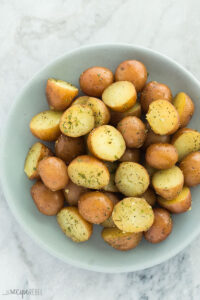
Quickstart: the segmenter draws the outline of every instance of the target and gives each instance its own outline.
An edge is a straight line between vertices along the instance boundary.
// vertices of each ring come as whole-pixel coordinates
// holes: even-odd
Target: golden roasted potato
[[[139,118],[141,117],[141,104],[138,102],[136,102],[131,108],[124,112],[121,112],[110,110],[111,119],[110,120],[110,124],[113,124],[111,125],[116,126],[124,117],[131,116],[135,116]]]
[[[78,200],[80,196],[84,193],[88,192],[88,189],[85,188],[81,186],[74,184],[70,179],[67,185],[63,191],[65,199],[66,199],[67,203],[71,206],[77,206],[78,204]]]
[[[72,102],[72,105],[79,104],[80,104],[83,105],[81,104],[85,105],[86,104],[88,99],[89,99],[89,96],[81,96],[77,98]]]
[[[68,136],[71,137],[79,137],[84,135],[91,131],[94,127],[95,123],[95,121],[92,109],[86,105],[82,105],[78,104],[72,106],[65,111],[62,116],[60,122],[60,129],[63,134]]]
[[[71,241],[78,242],[83,242],[87,241],[91,237],[93,229],[93,225],[88,222],[85,220],[83,218],[79,213],[77,208],[75,207],[64,207],[57,215],[57,221],[60,227],[67,237],[68,237],[73,240]]]
[[[140,150],[138,149],[129,149],[127,147],[123,155],[119,160],[121,162],[139,162],[140,158]]]
[[[103,160],[112,161],[118,160],[124,153],[126,148],[125,142],[122,135],[115,127],[108,125],[103,125],[99,127],[94,129],[89,135],[87,141],[88,148],[91,153],[98,158]]]
[[[86,149],[85,150],[84,139],[83,137],[79,137],[75,138],[69,137],[65,135],[61,134],[55,143],[55,150],[56,156],[60,158],[68,164],[76,157],[85,153]]]
[[[39,178],[38,170],[37,170],[39,162],[44,158],[48,156],[52,156],[53,155],[50,149],[43,144],[39,142],[35,142],[37,143],[33,144],[28,153],[26,157],[24,168],[24,171],[28,178],[32,180],[33,179]]]
[[[185,186],[179,194],[175,198],[171,200],[167,200],[161,197],[158,197],[158,201],[159,205],[165,208],[172,213],[176,213],[176,214],[185,212],[190,209],[191,205],[191,199],[192,201],[191,193],[189,188]]]
[[[38,172],[43,182],[50,190],[55,191],[59,190],[64,189],[67,184],[68,184],[69,178],[66,164],[59,158],[50,156],[45,158],[39,162],[38,168]]]
[[[199,151],[200,149],[200,133],[197,131],[192,129],[186,128],[181,128],[173,137],[171,142],[173,146],[174,145],[178,152],[178,160],[180,161],[187,155],[192,152]]]
[[[149,180],[149,176],[145,168],[141,165],[137,163],[131,162],[122,162],[117,169],[115,176],[115,182],[117,187],[121,193],[127,196],[138,196],[142,194],[146,191],[148,187],[150,182]]]
[[[115,180],[115,174],[118,164],[114,162],[110,162],[106,161],[104,163],[107,167],[109,171],[110,175],[110,179],[108,184],[102,188],[104,189],[102,190],[109,192],[118,192],[118,188],[116,187]]]
[[[136,102],[137,98],[137,94],[134,86],[131,82],[127,81],[120,81],[113,83],[105,89],[102,95],[102,99],[105,104],[113,110],[115,111],[124,112],[130,109]]]
[[[159,135],[153,132],[151,129],[150,125],[147,122],[146,126],[148,131],[147,132],[145,141],[143,145],[144,150],[145,149],[151,145],[151,144],[158,143],[170,143],[170,136],[168,135]]]
[[[146,138],[146,128],[144,123],[138,118],[134,116],[129,116],[124,118],[118,123],[117,128],[121,133],[125,141],[128,148],[140,148],[143,144]]]
[[[146,240],[152,243],[158,243],[164,240],[168,237],[172,230],[173,225],[171,217],[168,211],[162,208],[154,208],[153,213],[154,211],[154,222],[150,229],[144,233],[144,236]]]
[[[38,138],[45,141],[55,141],[59,136],[61,134],[59,126],[60,119],[62,115],[62,112],[59,112],[49,110],[41,112],[34,116],[30,122],[30,129],[33,135]]]
[[[160,135],[168,135],[172,134],[178,130],[180,123],[179,119],[179,115],[176,109],[169,101],[165,100],[155,100],[157,101],[153,101],[149,106],[149,109],[147,114],[146,117],[153,132]]]
[[[117,228],[104,228],[102,231],[102,237],[106,243],[107,243],[114,248],[121,251],[126,251],[135,248],[140,242],[142,238],[142,234],[141,232],[137,233],[131,232],[133,233],[125,232],[124,232]]]
[[[142,110],[145,112],[147,112],[149,108],[149,105],[154,101],[160,99],[166,100],[172,102],[172,94],[170,88],[166,85],[165,84],[154,81],[151,81],[146,84],[141,94],[141,98],[140,101],[142,106]]]
[[[47,81],[46,90],[46,94],[47,100],[51,109],[58,111],[63,111],[68,107],[69,107],[72,101],[78,94],[78,88],[67,82],[62,80],[58,80],[51,78],[50,77]]]
[[[71,180],[76,184],[87,188],[94,189],[100,189],[107,185],[109,182],[110,177],[109,172],[105,164],[99,160],[91,156],[85,155],[81,156],[77,156],[69,165],[68,168],[68,173]]]
[[[154,206],[156,202],[156,196],[154,192],[151,188],[148,188],[141,196],[141,198],[144,198],[147,202],[149,205]]]
[[[115,224],[118,228],[124,232],[136,232],[134,233],[145,231],[149,229],[152,225],[154,220],[154,216],[152,208],[146,201],[144,198],[140,198],[130,197],[129,198],[125,198],[115,205],[115,206],[113,210],[112,217]]]
[[[95,224],[99,224],[103,222],[108,218],[111,216],[113,208],[113,203],[109,197],[104,193],[97,191],[93,192],[88,192],[81,195],[78,201],[78,209],[83,218],[91,223]]]
[[[41,213],[49,216],[56,215],[64,205],[64,197],[62,192],[60,191],[52,191],[45,186],[41,181],[38,181],[32,186],[31,191],[31,195],[37,208]]]
[[[194,112],[194,104],[190,97],[185,93],[182,92],[177,94],[173,101],[173,104],[177,110],[179,114],[180,122],[180,126],[181,128],[186,126],[189,122]]]
[[[145,158],[148,164],[152,167],[158,169],[168,169],[175,165],[178,160],[178,153],[176,149],[173,145],[165,143],[157,143],[151,145],[147,148]]]
[[[199,184],[200,184],[200,152],[194,152],[189,154],[181,161],[180,165],[180,169],[182,170],[184,177],[184,181],[187,186],[195,186]]]
[[[173,166],[172,168],[164,170],[157,171],[153,176],[152,180],[152,184],[157,194],[164,198],[168,200],[172,200],[174,198],[179,194],[183,187],[184,179],[183,174],[180,168],[176,166]]]
[[[113,83],[114,79],[114,77],[112,71],[107,68],[103,67],[95,66],[84,71],[81,75],[79,81],[81,90],[87,95],[90,96],[97,97],[101,97],[101,96],[103,92],[107,87]]]

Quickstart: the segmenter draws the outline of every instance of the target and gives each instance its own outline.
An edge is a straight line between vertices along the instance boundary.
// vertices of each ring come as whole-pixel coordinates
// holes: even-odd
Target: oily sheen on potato
[[[194,112],[194,104],[190,97],[185,93],[182,92],[177,94],[173,101],[173,104],[177,110],[179,114],[180,122],[180,126],[181,128],[186,126],[189,122]]]

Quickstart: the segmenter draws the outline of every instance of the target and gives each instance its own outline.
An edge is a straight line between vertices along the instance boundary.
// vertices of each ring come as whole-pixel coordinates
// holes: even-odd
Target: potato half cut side
[[[110,122],[113,126],[116,126],[124,117],[131,116],[135,116],[139,118],[141,117],[141,104],[138,102],[136,102],[131,108],[124,112],[119,112],[112,110],[110,110],[111,117]]]
[[[183,172],[185,185],[190,186],[195,186],[199,184],[200,184],[200,152],[193,152],[189,154],[181,161],[180,166],[180,168],[182,171]]]
[[[164,170],[157,171],[153,176],[152,181],[153,186],[157,194],[166,199],[170,200],[176,197],[181,191],[183,187],[184,179],[183,174],[180,168],[176,166],[173,166],[172,168]]]
[[[92,224],[91,224],[85,220],[83,218],[79,213],[77,208],[75,207],[66,207],[62,209],[61,209],[59,213],[57,215],[57,221],[60,227],[65,234],[67,236],[75,242],[82,242],[86,241],[91,237],[93,229]]]
[[[52,154],[51,150],[43,144],[39,142],[35,142],[37,143],[33,144],[28,153],[26,157],[24,168],[24,171],[29,179],[34,179],[39,178],[39,176],[37,168],[40,161],[44,158],[48,156],[51,156]]]
[[[112,247],[118,250],[125,251],[130,250],[136,247],[140,242],[142,238],[142,233],[137,233],[131,232],[133,233],[125,232],[124,232],[117,228],[104,228],[102,231],[102,237],[106,243],[107,243]]]
[[[102,95],[102,99],[106,105],[115,111],[123,112],[126,111],[132,107],[135,103],[137,98],[137,94],[134,86],[131,82],[125,81],[119,81],[112,84],[104,90],[103,94]]]
[[[189,188],[185,186],[182,190],[178,195],[178,196],[171,200],[167,200],[161,197],[158,197],[158,201],[159,205],[165,208],[172,213],[176,213],[176,214],[185,212],[189,210],[191,206],[191,199],[192,201],[191,193]]]
[[[178,130],[180,124],[179,119],[179,115],[176,109],[169,101],[165,100],[156,100],[150,104],[148,112],[146,116],[150,126],[154,133],[161,135],[167,135],[172,134]]]
[[[153,223],[154,219],[154,216],[152,208],[146,201],[144,198],[128,197],[130,198],[125,198],[115,205],[112,215],[113,220],[115,224],[118,228],[124,232],[136,232],[134,233],[145,231],[149,229]]]
[[[34,116],[30,122],[30,129],[33,135],[38,138],[45,141],[55,141],[59,136],[61,134],[59,126],[61,115],[62,117],[62,112],[59,112],[49,110],[41,112]]]
[[[112,126],[108,125],[103,125],[93,130],[89,135],[87,140],[87,144],[90,152],[95,156],[100,159],[106,160],[109,161],[113,161],[117,160],[124,154],[126,147],[125,142],[122,135],[117,129]]]
[[[84,155],[83,156],[79,156],[76,158],[69,164],[68,169],[68,174],[71,180],[76,184],[87,188],[96,189],[100,189],[107,185],[109,181],[110,177],[109,172],[105,164],[100,161],[92,156]]]
[[[79,137],[84,135],[91,131],[94,127],[95,122],[93,112],[91,108],[85,105],[83,105],[78,104],[72,106],[65,111],[62,116],[60,122],[60,129],[62,133],[70,137]]]
[[[147,189],[149,185],[149,176],[145,168],[141,165],[137,163],[131,162],[124,162],[119,165],[119,166],[116,172],[115,179],[115,181],[116,185],[120,192],[127,196],[138,196],[144,193]]]
[[[173,104],[177,110],[179,114],[180,120],[180,127],[185,127],[189,122],[194,112],[194,104],[190,97],[185,93],[181,92],[177,94],[173,101]]]

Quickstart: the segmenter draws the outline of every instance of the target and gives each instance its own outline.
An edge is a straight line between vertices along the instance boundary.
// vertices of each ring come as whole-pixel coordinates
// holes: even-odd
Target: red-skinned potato
[[[132,149],[126,148],[126,149],[123,155],[119,160],[121,162],[137,162],[135,163],[139,162],[140,158],[140,150],[138,149]]]
[[[145,141],[143,145],[144,150],[145,149],[151,145],[151,144],[160,143],[170,143],[170,136],[168,135],[161,135],[154,133],[151,129],[149,124],[147,123],[146,122],[146,127],[148,131],[147,132]]]
[[[180,165],[180,169],[182,170],[184,177],[184,181],[187,186],[195,186],[199,184],[200,184],[200,152],[194,152],[189,154],[181,161]]]
[[[154,206],[156,202],[156,196],[154,191],[152,190],[154,189],[148,188],[141,196],[141,198],[144,198],[147,202],[149,205]]]
[[[141,117],[141,104],[138,102],[136,102],[131,108],[124,112],[121,112],[110,110],[111,119],[110,120],[110,124],[114,125],[112,126],[117,126],[117,125],[124,117],[131,116],[135,116],[139,118]]]
[[[69,182],[63,191],[65,198],[67,202],[70,206],[77,206],[78,204],[78,200],[80,196],[84,193],[88,192],[88,189],[81,186],[74,184],[70,179]]]

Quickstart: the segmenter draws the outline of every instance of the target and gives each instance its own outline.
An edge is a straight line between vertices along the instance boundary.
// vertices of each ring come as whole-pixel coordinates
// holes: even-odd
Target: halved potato
[[[39,176],[37,168],[40,161],[45,157],[53,155],[50,149],[43,144],[39,142],[35,142],[37,143],[33,144],[28,153],[26,157],[24,168],[24,171],[29,179],[34,179],[39,178]]]
[[[164,198],[170,200],[176,197],[181,191],[183,187],[184,179],[183,174],[180,168],[176,166],[173,166],[172,168],[164,170],[157,171],[153,176],[152,181],[153,186],[157,194],[158,194]]]
[[[127,196],[138,196],[144,193],[147,189],[150,183],[149,176],[145,168],[141,165],[137,163],[131,162],[122,162],[117,169],[115,176],[115,181],[116,185],[120,192]]]
[[[59,136],[61,134],[59,126],[60,120],[63,112],[59,112],[48,110],[46,111],[41,112],[34,116],[30,122],[30,129],[33,135],[38,138],[45,141],[55,141]]]
[[[138,149],[129,149],[127,147],[123,155],[119,160],[121,162],[139,162],[140,158],[140,150]]]
[[[140,196],[145,199],[149,205],[154,206],[156,202],[156,196],[154,192],[151,188],[149,188]]]
[[[181,161],[180,165],[180,169],[182,170],[184,177],[184,181],[187,186],[195,186],[199,184],[200,184],[200,152],[193,152],[189,154]]]
[[[173,146],[174,145],[178,152],[178,158],[179,162],[181,160],[187,155],[192,152],[199,151],[200,149],[200,133],[197,131],[192,129],[186,128],[181,128],[173,137],[171,142]]]
[[[137,98],[137,94],[134,86],[131,82],[127,81],[119,81],[114,83],[113,83],[105,89],[102,95],[102,99],[106,105],[112,109],[112,110],[122,112],[126,111],[132,107],[135,103]]]
[[[146,117],[153,132],[160,135],[168,135],[172,134],[178,130],[180,123],[179,119],[179,115],[176,109],[169,101],[165,100],[155,100],[157,101],[153,101],[149,106],[149,109],[147,114]]]
[[[152,225],[154,220],[154,216],[152,208],[147,202],[144,198],[140,198],[130,197],[129,198],[125,198],[115,205],[114,209],[113,210],[112,217],[115,224],[118,228],[124,232],[136,232],[134,233],[145,231],[149,229]]]
[[[179,114],[180,120],[180,127],[185,127],[189,122],[194,112],[194,104],[190,97],[185,93],[181,92],[177,94],[173,101],[173,104],[177,110]]]
[[[71,180],[76,184],[87,188],[96,189],[100,189],[107,185],[109,181],[110,177],[109,172],[105,164],[99,160],[91,156],[85,155],[81,156],[79,156],[76,158],[69,164],[68,169],[68,174]]]
[[[103,188],[104,191],[111,192],[118,192],[118,188],[116,187],[115,180],[115,174],[118,164],[114,162],[109,162],[105,161],[104,163],[107,167],[109,171],[110,175],[110,179],[108,185],[107,185],[104,187]]]
[[[68,136],[73,137],[79,137],[84,135],[91,131],[94,127],[95,123],[93,112],[91,108],[86,105],[82,105],[78,104],[72,106],[65,111],[62,116],[60,122],[60,129],[62,133]]]
[[[191,193],[189,188],[185,186],[179,194],[175,198],[171,200],[167,200],[161,197],[158,197],[157,202],[158,200],[159,205],[165,208],[169,211],[173,213],[181,213],[185,212],[190,209],[191,205],[191,199],[192,201]]]
[[[103,160],[112,161],[118,160],[124,153],[126,148],[125,142],[122,135],[121,134],[117,129],[112,126],[108,125],[103,125],[91,131],[88,137],[87,143],[89,151],[95,156]]]
[[[124,112],[119,112],[111,110],[110,111],[111,116],[110,123],[111,124],[114,126],[116,126],[124,117],[131,116],[135,116],[139,118],[141,117],[141,104],[138,102],[136,102],[131,108]]]
[[[73,99],[77,96],[78,92],[78,88],[67,82],[62,80],[57,80],[53,78],[49,78],[47,81],[46,90],[46,94],[47,100],[51,109],[59,111],[63,111],[68,107],[69,107]]]
[[[81,96],[77,98],[72,102],[72,105],[79,104],[80,104],[83,105],[81,104],[85,105],[86,104],[88,99],[89,99],[89,96]]]
[[[79,186],[75,184],[70,180],[66,186],[63,191],[65,199],[66,199],[67,203],[71,206],[77,206],[78,204],[78,200],[80,196],[84,193],[88,192],[88,189],[81,186]]]
[[[86,241],[90,238],[92,234],[93,228],[92,224],[91,224],[85,220],[83,218],[79,213],[77,208],[75,207],[63,207],[57,215],[57,221],[60,227],[65,234],[67,236],[75,242],[82,242]]]
[[[117,228],[104,228],[102,231],[102,237],[106,243],[107,243],[114,248],[121,251],[126,251],[135,248],[140,242],[142,238],[142,233],[138,233],[130,232],[132,233],[126,232],[124,232]]]

